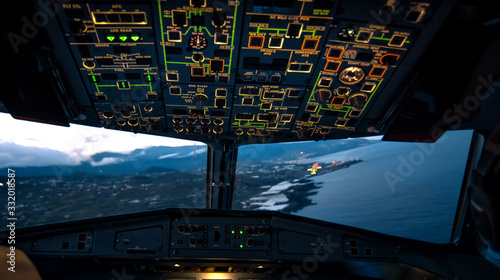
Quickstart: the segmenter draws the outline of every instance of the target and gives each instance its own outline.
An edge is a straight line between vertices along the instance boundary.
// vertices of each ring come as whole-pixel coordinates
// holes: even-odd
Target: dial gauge
[[[365,74],[364,72],[361,68],[354,66],[347,68],[340,72],[339,76],[338,74],[338,79],[344,84],[348,85],[352,85],[356,84],[361,81],[364,78]]]
[[[193,49],[200,50],[202,50],[206,48],[208,44],[208,42],[206,38],[200,35],[195,35],[191,37],[190,38],[188,41],[189,47]]]

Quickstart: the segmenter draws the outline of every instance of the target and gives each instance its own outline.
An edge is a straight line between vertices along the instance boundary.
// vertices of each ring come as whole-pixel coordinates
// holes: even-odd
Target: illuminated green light
[[[236,232],[233,230],[232,233],[233,234]]]
[[[119,38],[121,41],[126,41],[127,40],[127,36],[125,35],[120,35]]]
[[[96,79],[94,75],[91,75],[93,81],[96,82]]]
[[[126,86],[125,82],[122,82],[122,88],[125,88]]]
[[[240,234],[243,234],[243,231],[240,231]]]
[[[240,248],[243,248],[243,245],[241,243]]]
[[[113,35],[108,35],[107,34],[106,39],[111,42],[115,40],[116,37]]]
[[[135,34],[133,36],[132,34],[130,38],[134,41],[138,41],[140,38],[140,36]]]

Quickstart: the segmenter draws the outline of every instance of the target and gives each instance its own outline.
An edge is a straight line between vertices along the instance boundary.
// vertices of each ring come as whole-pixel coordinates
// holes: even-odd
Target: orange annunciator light
[[[265,36],[263,35],[250,35],[249,38],[248,43],[248,47],[251,48],[263,48],[265,41]]]
[[[191,68],[191,76],[194,77],[204,77],[205,75],[205,69],[204,67],[194,66],[192,67]]]
[[[319,39],[317,38],[305,38],[301,47],[301,50],[315,51],[317,48],[319,44]]]
[[[341,106],[345,103],[345,99],[346,98],[337,96],[333,98],[331,104],[337,106]]]
[[[209,65],[210,72],[224,72],[224,65],[225,61],[222,59],[211,59]]]
[[[385,73],[387,69],[387,67],[375,66],[374,65],[369,74],[369,76],[374,77],[382,77]]]
[[[333,47],[330,47],[326,55],[327,58],[339,59],[341,58],[345,48],[339,47],[331,46]]]
[[[341,63],[342,62],[338,61],[327,60],[327,64],[326,62],[324,69],[326,71],[333,72],[337,72],[339,70]]]

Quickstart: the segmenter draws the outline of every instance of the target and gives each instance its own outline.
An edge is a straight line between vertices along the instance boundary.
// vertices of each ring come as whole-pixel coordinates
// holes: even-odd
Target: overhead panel
[[[378,121],[365,119],[368,112],[377,106],[377,100],[391,101],[396,97],[383,94],[388,85],[393,89],[403,85],[404,81],[391,79],[400,68],[406,71],[410,65],[405,65],[405,60],[423,35],[419,35],[433,14],[436,3],[371,1],[368,7],[363,6],[363,1],[331,1],[327,0],[305,1],[196,1],[181,1],[138,1],[133,3],[109,2],[97,4],[91,1],[63,4],[58,15],[60,26],[73,56],[71,64],[66,57],[54,57],[68,70],[73,62],[85,87],[77,93],[90,100],[99,120],[95,125],[111,129],[175,137],[213,143],[224,140],[232,140],[238,144],[302,140],[344,138],[353,135],[373,135],[374,131],[367,128],[367,123]]]

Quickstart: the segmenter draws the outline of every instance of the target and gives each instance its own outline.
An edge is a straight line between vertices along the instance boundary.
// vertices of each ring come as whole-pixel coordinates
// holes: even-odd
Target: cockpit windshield
[[[16,213],[19,227],[75,220],[174,207],[193,208],[205,208],[205,195],[207,147],[204,143],[156,136],[136,134],[77,125],[72,125],[68,128],[17,120],[13,119],[10,115],[1,113],[0,116],[3,132],[0,137],[0,176],[2,201],[7,202],[7,174],[9,169],[15,171]],[[0,211],[2,219],[6,220],[8,211]]]
[[[233,209],[264,210],[275,210],[325,221],[347,225],[397,236],[438,243],[449,243],[462,187],[472,135],[472,131],[449,131],[433,144],[419,143],[382,142],[380,137],[373,137],[338,140],[301,142],[243,146],[239,148],[238,163],[236,172],[235,195],[233,202]]]
[[[238,210],[273,210],[408,238],[438,243],[449,243],[463,183],[473,131],[456,131],[447,133],[435,144],[383,142],[380,137],[372,137],[336,140],[246,145],[239,147],[232,208]],[[0,138],[0,166],[2,170],[0,181],[6,186],[8,169],[15,170],[16,206],[19,227],[23,227],[167,208],[206,208],[207,148],[205,143],[74,125],[68,128],[15,120],[6,114],[0,114],[4,132]],[[3,187],[1,194],[6,200],[7,188]],[[3,219],[7,218],[8,211],[2,211]]]

